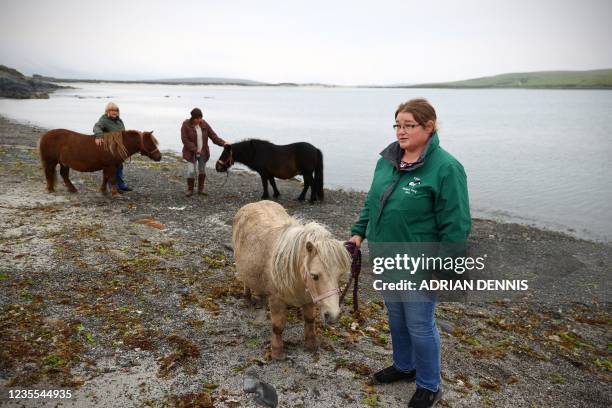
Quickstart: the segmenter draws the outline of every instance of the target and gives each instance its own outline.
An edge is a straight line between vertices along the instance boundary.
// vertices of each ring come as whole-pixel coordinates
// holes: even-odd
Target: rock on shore
[[[0,97],[20,99],[28,99],[32,98],[37,99],[45,99],[49,98],[49,93],[57,89],[62,88],[61,86],[39,80],[35,78],[28,78],[18,71],[0,64]]]

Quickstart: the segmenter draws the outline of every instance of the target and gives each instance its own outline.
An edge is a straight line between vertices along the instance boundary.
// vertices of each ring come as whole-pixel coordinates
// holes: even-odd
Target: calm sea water
[[[468,175],[472,211],[475,216],[538,225],[592,239],[612,241],[612,91],[562,90],[467,90],[255,87],[158,85],[90,84],[69,84],[79,88],[58,91],[48,100],[0,100],[0,115],[52,128],[62,127],[89,134],[109,99],[118,103],[127,129],[154,130],[162,149],[180,151],[180,125],[193,107],[202,107],[206,119],[221,137],[231,142],[249,138],[261,138],[280,144],[307,140],[324,152],[326,186],[367,191],[378,154],[395,136],[392,126],[394,110],[401,101],[420,96],[428,98],[438,111],[441,145],[463,163]],[[216,160],[221,150],[213,145],[212,156]]]

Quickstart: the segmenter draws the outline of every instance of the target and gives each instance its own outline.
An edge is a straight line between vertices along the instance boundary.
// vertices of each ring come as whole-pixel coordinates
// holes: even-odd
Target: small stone
[[[451,334],[454,332],[455,328],[454,324],[451,323],[447,321],[439,319],[437,319],[436,323],[440,330],[441,330],[447,333]]]
[[[245,393],[251,393],[255,394],[255,402],[266,407],[275,408],[278,404],[278,397],[275,388],[271,385],[259,379],[259,377],[255,371],[251,369],[245,373],[243,389]]]
[[[337,394],[340,398],[348,400],[352,399],[348,393],[343,391]]]

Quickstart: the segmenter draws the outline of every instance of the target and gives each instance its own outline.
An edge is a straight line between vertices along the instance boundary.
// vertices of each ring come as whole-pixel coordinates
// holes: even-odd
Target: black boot
[[[405,381],[412,382],[416,380],[416,371],[414,370],[408,372],[404,372],[397,370],[393,365],[383,369],[373,374],[373,380],[378,383],[385,384],[403,380]]]
[[[424,388],[417,388],[410,401],[408,407],[411,408],[429,408],[435,406],[442,396],[442,388],[440,387],[437,392],[434,392]]]

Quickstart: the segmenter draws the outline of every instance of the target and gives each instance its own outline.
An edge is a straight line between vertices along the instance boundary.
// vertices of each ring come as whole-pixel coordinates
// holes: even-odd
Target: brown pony
[[[118,195],[116,180],[116,168],[129,157],[138,152],[155,161],[161,161],[161,154],[157,147],[158,141],[153,137],[152,132],[141,132],[133,130],[108,133],[103,135],[103,146],[97,146],[94,137],[63,129],[54,129],[42,135],[39,141],[39,151],[47,182],[47,192],[54,192],[56,173],[55,169],[58,163],[60,164],[60,173],[68,190],[73,193],[77,191],[69,178],[69,170],[73,169],[81,172],[90,172],[103,170],[103,181],[100,189],[102,193],[106,193],[108,181],[112,184],[111,190],[113,195]]]

